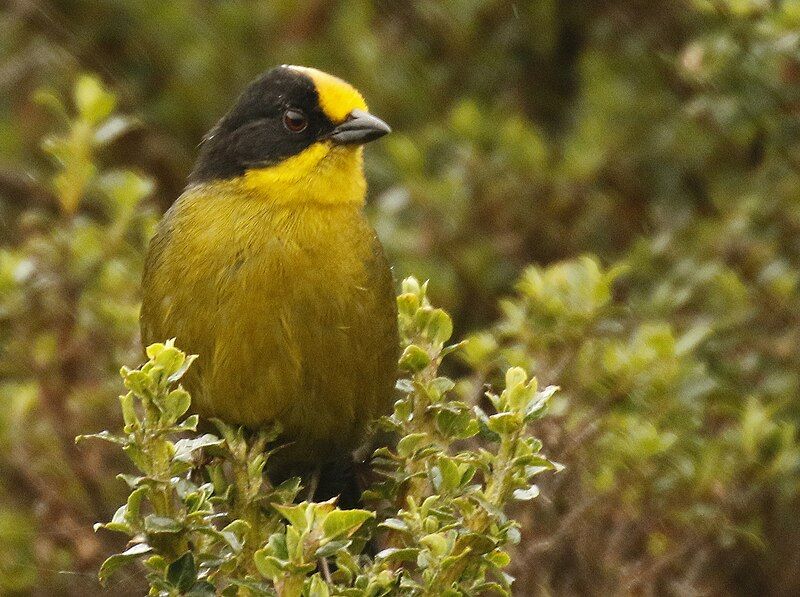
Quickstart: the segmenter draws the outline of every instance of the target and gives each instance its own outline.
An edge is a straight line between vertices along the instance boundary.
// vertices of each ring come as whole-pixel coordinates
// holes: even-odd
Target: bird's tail
[[[345,509],[351,509],[360,507],[360,498],[365,486],[364,480],[359,473],[359,463],[354,462],[353,458],[347,458],[327,464],[321,467],[318,484],[314,496],[314,501],[320,502],[339,495],[338,507]]]

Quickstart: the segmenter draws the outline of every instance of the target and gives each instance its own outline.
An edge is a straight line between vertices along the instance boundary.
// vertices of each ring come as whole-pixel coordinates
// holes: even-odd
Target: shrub
[[[425,285],[409,277],[398,300],[400,327],[404,349],[399,364],[402,373],[393,412],[379,423],[399,439],[395,445],[378,449],[372,462],[382,479],[364,494],[375,509],[338,509],[335,499],[319,503],[295,500],[303,491],[297,477],[274,487],[265,477],[264,468],[279,432],[278,425],[251,432],[214,419],[219,435],[197,433],[198,415],[186,415],[192,399],[177,383],[193,361],[170,342],[148,346],[149,361],[137,370],[121,369],[127,393],[119,398],[125,425],[122,434],[103,432],[90,436],[120,445],[139,473],[119,475],[132,490],[126,502],[102,528],[123,533],[130,538],[129,548],[105,560],[99,572],[101,582],[129,561],[143,561],[153,595],[204,594],[308,596],[339,595],[444,595],[509,594],[512,578],[502,570],[509,564],[508,546],[519,542],[518,524],[504,514],[509,501],[534,499],[539,493],[532,477],[559,467],[540,453],[542,443],[525,433],[529,424],[542,416],[556,387],[539,388],[518,366],[506,370],[503,392],[486,394],[490,409],[453,399],[454,381],[439,375],[440,360],[460,346],[446,344],[453,330],[449,315],[428,303]],[[363,550],[366,544],[386,546],[371,557]]]
[[[68,579],[60,570],[88,570],[115,545],[91,533],[91,522],[109,514],[109,506],[121,497],[110,472],[120,467],[120,459],[94,447],[77,448],[73,442],[76,433],[116,422],[118,415],[107,397],[113,392],[115,370],[138,354],[137,328],[139,293],[135,281],[140,275],[143,252],[155,221],[154,214],[141,203],[152,190],[152,181],[131,170],[107,166],[104,160],[110,145],[134,123],[114,112],[116,99],[94,76],[84,75],[76,81],[71,99],[65,100],[52,91],[40,90],[36,100],[57,120],[57,132],[46,136],[42,147],[50,160],[42,174],[22,172],[27,194],[15,195],[15,201],[2,201],[4,240],[0,253],[0,417],[0,470],[0,515],[5,527],[17,529],[6,545],[8,568],[0,568],[0,592],[30,590],[31,586],[47,587],[54,593],[88,581],[83,576]]]

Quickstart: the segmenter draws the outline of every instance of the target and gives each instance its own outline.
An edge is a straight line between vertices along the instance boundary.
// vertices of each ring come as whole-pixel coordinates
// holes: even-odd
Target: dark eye
[[[286,128],[293,133],[297,133],[305,130],[308,125],[308,121],[306,115],[300,110],[290,108],[285,111],[283,115],[283,123]]]

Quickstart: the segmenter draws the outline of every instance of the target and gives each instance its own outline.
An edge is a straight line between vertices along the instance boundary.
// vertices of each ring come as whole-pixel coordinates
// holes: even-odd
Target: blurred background
[[[535,429],[549,455],[567,468],[541,483],[541,496],[515,511],[524,528],[512,567],[517,595],[800,595],[800,293],[800,3],[793,0],[536,0],[325,1],[273,2],[123,0],[87,1],[5,0],[0,11],[0,595],[82,595],[99,593],[93,571],[121,540],[90,525],[113,515],[125,488],[113,475],[126,467],[121,456],[103,445],[74,445],[74,435],[118,426],[119,366],[140,363],[137,317],[143,252],[157,218],[181,192],[201,138],[249,80],[269,66],[288,62],[318,67],[352,82],[396,132],[368,149],[369,214],[400,277],[429,278],[434,301],[454,314],[458,337],[471,339],[450,373],[460,376],[459,391],[474,398],[509,364],[519,364],[562,389],[550,415]],[[135,578],[122,576],[107,592],[142,594]]]

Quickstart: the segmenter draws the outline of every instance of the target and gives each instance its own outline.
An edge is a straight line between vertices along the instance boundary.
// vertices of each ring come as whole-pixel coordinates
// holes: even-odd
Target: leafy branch
[[[438,374],[442,359],[461,346],[449,343],[453,324],[445,311],[430,306],[425,285],[409,277],[397,299],[403,352],[399,364],[402,374],[393,413],[378,422],[398,440],[377,450],[371,462],[379,480],[362,496],[371,509],[341,510],[335,500],[294,503],[302,487],[295,477],[275,488],[263,473],[280,431],[278,425],[255,431],[236,428],[214,419],[219,435],[198,432],[198,415],[188,415],[192,398],[178,383],[196,357],[183,354],[171,341],[147,347],[148,362],[135,371],[124,367],[121,372],[127,393],[119,398],[125,424],[121,434],[103,432],[87,436],[119,444],[141,474],[120,476],[132,489],[126,504],[119,508],[110,522],[95,526],[129,535],[129,549],[107,559],[99,571],[101,583],[122,566],[134,561],[143,562],[152,595],[278,595],[284,597],[340,595],[355,596],[509,594],[512,578],[502,570],[511,562],[506,547],[519,541],[518,525],[503,512],[511,500],[529,500],[539,495],[533,477],[560,467],[540,454],[541,443],[527,434],[528,425],[542,416],[556,387],[541,389],[520,367],[507,370],[505,390],[486,393],[486,405],[469,405],[455,398],[455,381]]]

